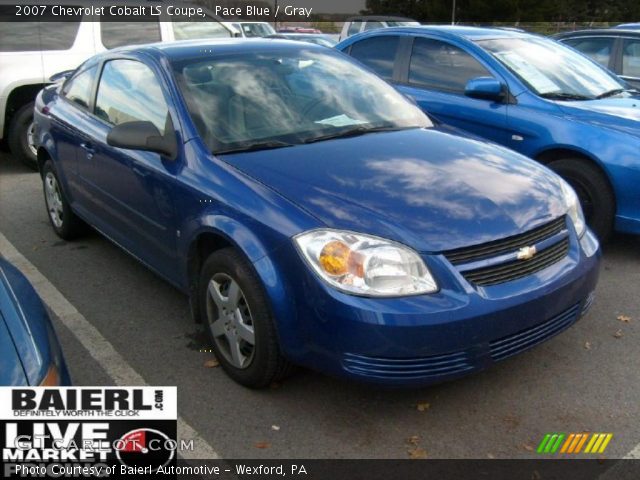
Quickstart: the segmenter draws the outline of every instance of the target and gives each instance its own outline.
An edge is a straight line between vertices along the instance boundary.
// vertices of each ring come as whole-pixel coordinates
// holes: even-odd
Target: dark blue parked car
[[[627,84],[595,62],[564,46],[546,38],[522,32],[483,28],[443,26],[387,29],[368,32],[349,38],[336,47],[356,58],[415,99],[420,106],[437,120],[506,146],[541,162],[564,177],[576,189],[588,223],[601,239],[605,240],[614,228],[622,232],[640,234],[640,156],[640,96],[628,90]]]
[[[38,155],[48,213],[55,231],[66,240],[80,233],[85,221],[190,295],[194,316],[203,322],[226,373],[245,386],[260,387],[284,376],[294,363],[346,377],[399,385],[419,385],[456,377],[525,350],[573,324],[591,304],[598,274],[599,246],[586,224],[574,191],[559,177],[538,163],[490,143],[462,138],[435,126],[423,112],[390,86],[339,52],[315,45],[277,40],[257,40],[145,46],[108,52],[86,62],[63,84],[44,88],[37,100],[35,117],[39,144]]]
[[[0,386],[70,386],[70,377],[57,339],[47,312],[39,297],[24,275],[6,260],[0,256]]]

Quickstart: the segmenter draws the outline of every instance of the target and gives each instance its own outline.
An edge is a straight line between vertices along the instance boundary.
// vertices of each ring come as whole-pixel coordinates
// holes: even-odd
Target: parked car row
[[[594,299],[600,256],[598,237],[605,240],[613,229],[640,234],[639,164],[637,157],[636,91],[598,63],[557,42],[516,30],[412,26],[364,31],[340,43],[336,50],[306,43],[265,40],[220,42],[203,41],[132,46],[99,53],[43,89],[37,97],[31,133],[50,223],[58,236],[71,241],[92,226],[188,295],[196,321],[203,323],[222,367],[236,381],[250,387],[265,387],[300,365],[347,378],[394,385],[423,385],[463,376],[532,347],[569,327],[588,311]]]

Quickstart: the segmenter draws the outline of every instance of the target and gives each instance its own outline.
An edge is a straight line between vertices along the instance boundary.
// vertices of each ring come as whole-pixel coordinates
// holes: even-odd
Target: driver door
[[[445,124],[453,126],[501,144],[506,144],[509,137],[507,121],[508,102],[471,98],[464,94],[466,84],[471,79],[479,77],[495,77],[485,66],[470,54],[458,47],[447,42],[423,37],[415,37],[411,46],[408,67],[404,74],[398,89],[414,98],[423,110]]]

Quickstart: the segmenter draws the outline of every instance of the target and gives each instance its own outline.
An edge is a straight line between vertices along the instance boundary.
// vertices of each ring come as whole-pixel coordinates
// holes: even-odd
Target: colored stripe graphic
[[[572,433],[568,434],[560,433],[546,433],[536,450],[537,454],[553,454],[558,453],[575,454],[584,453],[599,454],[604,453],[613,436],[613,433],[595,433],[591,434],[585,432],[581,433]]]

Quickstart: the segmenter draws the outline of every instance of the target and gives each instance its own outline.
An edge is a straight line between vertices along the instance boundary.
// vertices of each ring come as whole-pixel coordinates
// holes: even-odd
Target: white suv
[[[10,22],[0,22],[0,140],[5,139],[14,156],[33,168],[37,168],[36,155],[33,139],[33,103],[38,92],[50,82],[51,76],[62,71],[74,69],[85,60],[98,52],[125,45],[166,41],[240,36],[239,32],[232,26],[224,24],[210,12],[206,12],[208,21],[178,21],[160,16],[157,21],[133,22],[109,22],[107,17],[88,15],[79,16],[63,22],[30,21]]]

